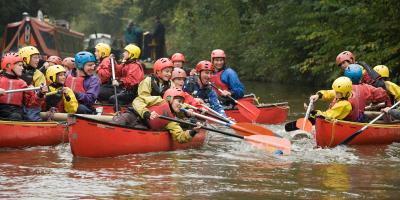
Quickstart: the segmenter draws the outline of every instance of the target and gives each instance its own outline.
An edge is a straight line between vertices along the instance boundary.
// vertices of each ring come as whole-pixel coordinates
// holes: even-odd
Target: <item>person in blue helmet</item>
[[[93,106],[98,96],[100,89],[100,85],[101,83],[99,78],[95,74],[95,64],[96,60],[95,56],[91,53],[86,51],[80,51],[75,56],[75,60],[76,68],[71,71],[66,80],[66,86],[72,89],[74,92],[79,104],[78,106],[77,113],[82,114],[96,114],[95,109]]]

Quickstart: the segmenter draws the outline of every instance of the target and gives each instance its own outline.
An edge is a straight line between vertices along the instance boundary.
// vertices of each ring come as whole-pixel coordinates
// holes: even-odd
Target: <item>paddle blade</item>
[[[277,153],[282,152],[284,156],[285,155],[289,155],[291,150],[291,142],[285,138],[281,138],[272,136],[260,135],[254,135],[250,136],[245,136],[244,139],[257,147],[268,151],[273,153]]]
[[[304,120],[304,118],[301,118],[297,120],[296,123],[296,127],[309,133],[311,133],[312,129],[312,125],[313,126],[311,122],[307,119]]]
[[[250,123],[238,123],[236,124],[231,124],[230,127],[235,130],[238,134],[243,136],[258,135],[262,135],[275,136],[275,134],[270,130],[264,127]]]
[[[238,104],[238,109],[240,113],[241,114],[246,118],[251,121],[255,121],[258,117],[260,114],[261,110],[251,103],[247,101],[243,100],[239,100],[237,106]]]
[[[285,131],[288,132],[298,130],[298,128],[296,126],[297,121],[292,121],[285,124]]]

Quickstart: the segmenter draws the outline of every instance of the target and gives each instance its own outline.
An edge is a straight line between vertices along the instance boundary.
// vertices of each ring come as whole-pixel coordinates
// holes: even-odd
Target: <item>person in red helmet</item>
[[[173,83],[175,88],[177,88],[183,90],[187,76],[185,71],[183,69],[179,68],[175,68],[172,73],[171,80]],[[203,104],[204,102],[202,99],[198,98],[193,98],[189,93],[185,92],[185,103],[201,108],[200,104]]]
[[[230,99],[226,96],[230,96],[236,99],[241,99],[244,95],[244,86],[240,81],[236,72],[231,68],[226,65],[226,56],[224,51],[220,49],[216,49],[211,52],[211,62],[216,69],[216,73],[213,77],[211,82],[215,85],[222,90],[222,92],[216,91],[219,96],[220,96],[220,100],[224,106],[233,106],[235,103]]]
[[[210,61],[204,60],[199,62],[196,66],[196,70],[199,76],[195,79],[189,79],[186,83],[184,87],[184,91],[189,93],[191,95],[196,98],[200,98],[214,110],[216,111],[223,116],[226,117],[226,114],[223,108],[218,99],[218,97],[216,93],[212,88],[210,84],[209,84],[212,78],[214,70],[215,70],[214,67]]]
[[[10,93],[5,93],[6,90],[13,90],[18,89],[27,88],[28,86],[25,81],[20,78],[23,72],[23,61],[19,55],[15,53],[6,53],[3,58],[1,62],[1,69],[3,70],[0,75],[0,117],[12,120],[24,120],[24,115],[22,107],[24,106],[27,108],[32,107],[38,107],[44,100],[44,95],[47,91],[47,87],[44,85],[39,92],[30,91]]]
[[[66,69],[67,73],[66,71],[66,77],[70,74],[72,70],[76,68],[75,63],[75,59],[72,57],[66,57],[65,59],[64,57],[62,64]]]
[[[188,67],[184,66],[184,64],[186,61],[184,54],[180,53],[176,53],[171,56],[171,61],[173,62],[174,66],[174,68],[179,68],[183,69],[186,73],[186,74],[190,74],[190,76],[193,76],[195,73],[195,69],[192,69]]]
[[[356,61],[356,58],[352,52],[348,51],[344,51],[340,53],[339,53],[336,58],[336,65],[342,69],[343,70],[344,70],[351,64],[358,64],[362,66],[363,68],[363,76],[361,80],[361,83],[363,83],[371,85],[375,87],[381,87],[385,90],[385,84],[383,80],[379,79],[380,75],[375,71],[366,63],[362,61]]]
[[[41,66],[39,70],[45,75],[46,74],[46,70],[51,66],[56,65],[61,65],[62,63],[62,59],[58,56],[49,56],[47,60],[46,61],[45,63],[44,61],[42,68]]]
[[[168,130],[174,140],[181,143],[189,142],[198,132],[201,126],[200,122],[196,125],[199,125],[191,130],[183,130],[181,126],[178,123],[165,120],[159,118],[160,114],[161,115],[167,116],[172,118],[185,116],[180,110],[182,104],[185,100],[185,96],[184,92],[180,89],[175,88],[171,88],[166,90],[163,97],[159,96],[153,96],[153,99],[146,98],[145,100],[149,100],[151,101],[137,102],[134,101],[132,105],[134,109],[130,109],[126,112],[115,118],[119,118],[114,120],[116,123],[127,126],[137,127],[143,124],[152,130]]]

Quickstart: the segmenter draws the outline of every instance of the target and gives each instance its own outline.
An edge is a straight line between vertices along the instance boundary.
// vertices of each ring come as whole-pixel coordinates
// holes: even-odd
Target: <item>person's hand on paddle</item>
[[[0,88],[0,96],[6,94],[4,89],[2,88]]]
[[[199,131],[203,125],[201,122],[196,122],[196,125],[198,126],[194,127],[193,126],[193,130],[197,131],[195,132],[199,132]]]
[[[197,75],[196,74],[196,69],[192,69],[189,74],[191,76]]]
[[[309,99],[311,100],[309,101],[315,102],[319,99],[319,95],[317,94],[313,95],[311,95]]]
[[[390,110],[392,109],[390,107],[386,107],[386,108],[381,109],[381,111],[387,114],[389,111]]]
[[[193,115],[194,110],[192,109],[187,109],[186,114],[191,117],[194,117],[194,113]]]
[[[40,91],[42,95],[43,93],[43,95],[47,93],[48,91],[48,87],[46,85],[42,84],[40,87]]]
[[[119,86],[119,84],[117,80],[113,80],[112,82],[112,86],[116,86],[115,87]]]
[[[152,120],[158,118],[160,116],[157,112],[153,111],[150,113],[150,120]]]
[[[230,92],[226,90],[222,90],[220,91],[222,96],[231,96],[231,92]]]

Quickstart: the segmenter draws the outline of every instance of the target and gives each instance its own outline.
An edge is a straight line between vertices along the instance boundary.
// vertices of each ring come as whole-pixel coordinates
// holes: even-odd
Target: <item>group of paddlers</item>
[[[0,118],[11,120],[41,121],[40,111],[86,114],[96,114],[95,103],[110,103],[114,105],[116,111],[120,111],[120,105],[129,105],[128,109],[118,114],[114,119],[114,123],[127,126],[138,127],[146,127],[152,129],[165,129],[170,132],[174,140],[181,142],[188,142],[199,130],[202,124],[198,123],[196,127],[185,130],[176,122],[163,120],[159,116],[177,117],[182,118],[193,116],[192,110],[181,109],[189,105],[205,111],[209,107],[221,116],[226,117],[224,108],[234,108],[236,99],[244,97],[244,88],[235,71],[226,65],[226,56],[224,50],[216,49],[211,52],[210,60],[201,60],[193,69],[185,66],[185,56],[181,53],[175,53],[169,58],[161,58],[155,61],[153,68],[153,73],[145,76],[145,66],[140,62],[139,57],[141,52],[140,48],[132,44],[127,45],[124,49],[121,62],[117,62],[111,52],[111,47],[103,42],[96,45],[94,54],[86,51],[78,52],[74,58],[69,57],[62,59],[57,56],[51,56],[43,62],[37,48],[33,46],[22,47],[17,53],[9,52],[4,55],[1,62],[0,87]],[[336,64],[344,70],[344,76],[337,78],[332,85],[332,90],[321,90],[309,98],[311,103],[320,99],[324,101],[332,101],[327,111],[316,110],[311,112],[313,116],[319,116],[332,119],[343,119],[351,121],[363,122],[368,121],[368,116],[364,112],[366,106],[371,103],[379,103],[383,102],[386,107],[383,111],[388,112],[395,118],[400,117],[400,111],[388,109],[394,102],[400,100],[400,87],[394,83],[389,81],[389,68],[383,65],[378,65],[372,69],[364,62],[356,62],[354,55],[347,50],[337,55]]]
[[[114,123],[129,126],[145,126],[151,129],[165,129],[169,131],[174,139],[179,142],[187,142],[197,133],[201,125],[185,131],[178,123],[159,119],[160,115],[172,117],[189,117],[193,111],[185,112],[180,109],[186,104],[201,109],[207,106],[225,118],[224,107],[234,107],[234,100],[244,97],[244,88],[235,71],[225,65],[226,54],[223,50],[218,49],[211,51],[211,61],[205,60],[199,62],[194,69],[184,68],[185,56],[180,53],[173,54],[171,58],[161,58],[155,61],[152,74],[145,76],[145,68],[139,59],[141,51],[136,45],[130,44],[125,47],[120,64],[111,53],[111,47],[103,42],[96,45],[94,54],[86,51],[78,52],[74,58],[70,57],[62,59],[57,56],[50,56],[45,61],[41,59],[38,49],[33,46],[22,47],[17,53],[9,52],[4,55],[1,62],[0,87],[0,118],[10,120],[41,121],[40,111],[85,114],[96,114],[95,103],[110,103],[115,104],[115,110],[120,110],[120,105],[127,105],[132,107],[114,117]]]

